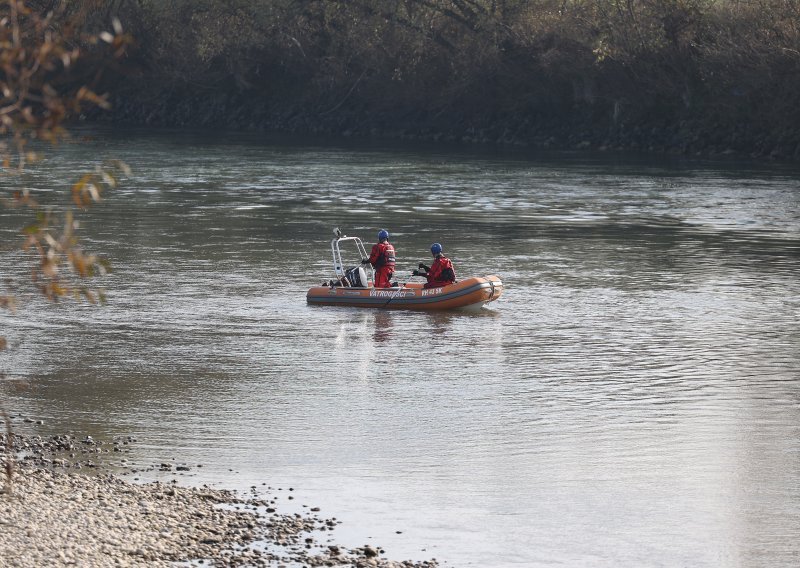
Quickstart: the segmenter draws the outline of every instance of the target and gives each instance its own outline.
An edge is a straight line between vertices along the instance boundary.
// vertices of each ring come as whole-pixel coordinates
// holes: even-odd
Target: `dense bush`
[[[267,0],[124,0],[104,4],[104,18],[117,13],[139,42],[128,61],[128,74],[117,81],[116,119],[167,124],[210,124],[250,128],[499,141],[537,145],[635,147],[683,151],[733,151],[800,159],[800,96],[800,3],[793,0]]]

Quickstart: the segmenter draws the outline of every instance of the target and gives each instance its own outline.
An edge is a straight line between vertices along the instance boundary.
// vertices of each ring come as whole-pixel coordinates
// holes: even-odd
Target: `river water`
[[[391,559],[438,559],[444,566],[797,566],[800,557],[800,171],[779,167],[565,155],[531,156],[441,149],[353,146],[206,134],[89,131],[23,176],[25,185],[55,194],[80,172],[109,157],[127,161],[135,174],[83,219],[86,247],[111,256],[115,271],[103,281],[110,297],[106,307],[46,303],[21,291],[17,313],[0,312],[0,328],[12,347],[0,357],[8,377],[28,380],[30,388],[6,392],[13,414],[45,421],[43,426],[18,423],[25,432],[136,436],[127,459],[144,467],[166,461],[192,465],[180,482],[246,489],[253,485],[295,490],[283,510],[317,506],[342,521],[334,537],[345,545],[381,544]],[[506,294],[482,314],[391,312],[305,305],[305,290],[330,276],[330,239],[334,225],[371,243],[378,229],[386,227],[399,254],[399,280],[428,257],[430,242],[441,242],[461,277],[497,273],[506,282]],[[18,213],[0,208],[0,271],[20,281],[20,255],[8,247],[20,225]],[[176,474],[152,472],[142,477],[172,479]]]

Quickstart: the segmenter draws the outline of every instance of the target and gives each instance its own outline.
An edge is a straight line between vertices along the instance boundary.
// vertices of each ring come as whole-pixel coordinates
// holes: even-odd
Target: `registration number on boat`
[[[442,288],[434,288],[430,289],[425,289],[421,291],[421,295],[424,296],[437,294],[442,292]]]

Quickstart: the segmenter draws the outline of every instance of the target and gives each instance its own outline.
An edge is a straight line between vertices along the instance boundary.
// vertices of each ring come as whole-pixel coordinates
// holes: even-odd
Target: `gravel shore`
[[[329,532],[339,523],[334,519],[324,519],[315,514],[278,514],[268,496],[239,496],[236,492],[205,487],[180,487],[172,483],[130,483],[94,464],[89,468],[81,465],[81,457],[101,444],[89,438],[79,440],[69,435],[49,438],[13,436],[14,472],[10,484],[5,473],[7,451],[0,456],[0,566],[27,567],[56,566],[174,566],[176,562],[216,566],[336,566],[396,568],[429,568],[437,566],[435,561],[395,561],[386,559],[380,547],[368,546],[352,549],[329,544]],[[0,435],[0,447],[5,448],[6,440]],[[322,534],[326,536],[325,545],[318,542]]]

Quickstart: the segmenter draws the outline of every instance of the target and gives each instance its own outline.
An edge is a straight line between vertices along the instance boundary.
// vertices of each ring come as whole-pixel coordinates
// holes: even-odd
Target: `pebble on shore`
[[[307,566],[352,566],[358,568],[424,568],[437,566],[435,561],[394,561],[378,557],[374,548],[366,547],[349,550],[344,547],[319,544],[309,535],[323,527],[330,528],[330,521],[313,516],[281,515],[266,507],[268,501],[255,497],[242,498],[232,491],[207,488],[185,487],[158,482],[143,484],[130,483],[114,475],[95,470],[89,475],[33,465],[25,460],[15,463],[12,483],[0,473],[0,565],[24,568],[46,566],[173,566],[177,561],[229,566],[272,566],[298,563]],[[21,443],[41,447],[37,462],[53,459],[45,454],[48,443]],[[5,471],[7,456],[0,453],[0,467]]]

